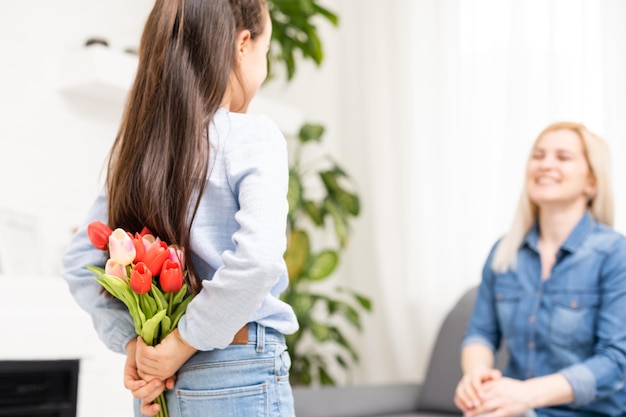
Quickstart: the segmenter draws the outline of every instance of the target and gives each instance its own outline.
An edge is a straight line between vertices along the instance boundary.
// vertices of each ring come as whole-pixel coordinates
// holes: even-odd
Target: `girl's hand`
[[[156,379],[148,383],[139,376],[135,359],[136,355],[137,339],[132,339],[127,346],[127,354],[124,369],[124,386],[129,389],[134,397],[142,400],[141,411],[144,415],[152,416],[157,414],[160,409],[160,405],[151,403],[165,390],[165,385],[160,380]],[[169,383],[173,386],[173,380]]]
[[[197,350],[184,341],[180,336],[178,329],[175,329],[156,346],[149,346],[140,338],[138,337],[136,353],[135,357],[139,376],[143,379],[149,381],[156,379],[163,381],[167,381],[172,379],[177,371]]]

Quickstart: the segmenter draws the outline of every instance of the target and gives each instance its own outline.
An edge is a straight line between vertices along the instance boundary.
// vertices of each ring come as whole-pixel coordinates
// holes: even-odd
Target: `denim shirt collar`
[[[592,231],[596,224],[589,211],[585,211],[582,217],[576,226],[561,246],[560,250],[572,253],[581,247],[587,235]],[[523,241],[523,246],[527,246],[538,253],[539,227],[539,222],[537,220]]]

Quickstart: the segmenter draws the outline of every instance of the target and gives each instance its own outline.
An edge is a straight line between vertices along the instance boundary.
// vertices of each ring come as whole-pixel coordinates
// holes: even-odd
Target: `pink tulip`
[[[138,263],[131,272],[130,281],[130,286],[133,291],[138,294],[143,294],[149,292],[151,288],[152,284],[152,272],[148,269],[144,263]]]
[[[183,270],[184,270],[185,264],[185,260],[184,251],[176,246],[172,244],[169,248],[170,256],[169,255],[169,260],[173,262],[178,262]]]
[[[105,250],[107,246],[112,230],[105,224],[99,221],[92,221],[87,227],[87,234],[89,239],[94,246],[98,249]]]
[[[106,261],[105,269],[105,273],[109,275],[117,277],[124,280],[127,277],[126,272],[126,267],[123,265],[117,263],[111,259],[110,259]]]
[[[178,292],[181,288],[183,284],[183,275],[182,270],[179,263],[168,260],[163,263],[163,267],[159,276],[159,280],[162,290],[167,293],[173,293]]]
[[[133,241],[126,231],[120,228],[113,231],[113,232],[109,238],[109,250],[111,259],[118,264],[123,265],[128,265],[132,263],[136,255],[136,250]]]

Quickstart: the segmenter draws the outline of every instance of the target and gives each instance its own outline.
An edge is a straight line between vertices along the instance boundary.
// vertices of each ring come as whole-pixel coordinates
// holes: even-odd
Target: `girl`
[[[94,203],[84,226],[74,236],[63,258],[63,274],[77,303],[91,315],[98,334],[110,349],[127,354],[124,383],[137,399],[135,414],[155,415],[161,408],[152,401],[167,388],[166,397],[170,416],[293,416],[293,400],[288,378],[290,362],[283,335],[295,332],[298,326],[293,310],[278,298],[289,283],[285,263],[288,172],[286,142],[276,125],[265,117],[244,114],[250,102],[267,75],[267,56],[272,30],[268,8],[264,0],[157,0],[145,24],[139,51],[139,67],[118,133],[109,157],[106,190]],[[96,220],[137,233],[145,226],[163,240],[183,248],[187,256],[188,280],[196,295],[176,329],[158,345],[152,348],[136,337],[131,317],[120,302],[104,295],[85,265],[104,265],[105,254],[91,245],[86,233],[86,224]]]

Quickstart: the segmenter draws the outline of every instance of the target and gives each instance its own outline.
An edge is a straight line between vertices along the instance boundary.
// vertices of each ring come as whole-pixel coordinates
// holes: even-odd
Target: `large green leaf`
[[[323,206],[320,206],[314,202],[306,199],[303,203],[304,209],[316,226],[322,226],[324,222],[324,211]]]
[[[298,209],[302,201],[302,186],[300,177],[298,173],[292,170],[291,170],[289,174],[288,192],[287,197],[289,208],[288,218],[292,218],[294,214]]]
[[[300,129],[298,136],[301,142],[317,141],[318,142],[320,141],[325,129],[323,125],[317,124],[312,124],[308,123],[303,125]]]
[[[300,278],[309,259],[310,253],[310,247],[309,238],[307,232],[303,230],[292,230],[289,236],[286,250],[284,257],[287,267],[290,280],[292,282],[296,281]]]
[[[337,252],[333,250],[324,250],[313,257],[309,267],[307,268],[306,275],[310,280],[317,281],[327,278],[336,268],[339,261],[339,257]]]
[[[317,341],[321,342],[325,342],[331,339],[330,327],[315,321],[312,321],[309,326],[309,329]]]
[[[327,212],[331,215],[334,224],[335,234],[342,248],[346,246],[348,238],[348,234],[349,230],[347,221],[346,217],[333,200],[328,198],[324,200],[324,207]]]
[[[150,346],[154,346],[160,342],[158,335],[160,328],[160,324],[162,320],[166,315],[166,310],[161,310],[152,317],[145,322],[141,330],[141,336],[145,343]]]

